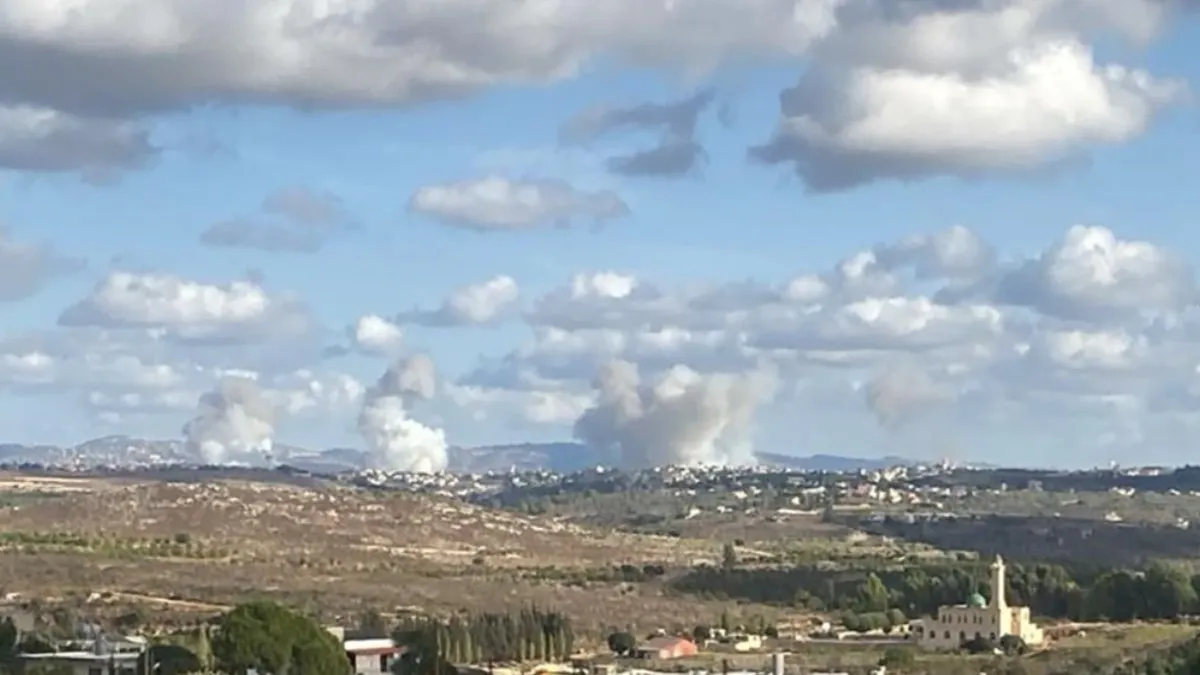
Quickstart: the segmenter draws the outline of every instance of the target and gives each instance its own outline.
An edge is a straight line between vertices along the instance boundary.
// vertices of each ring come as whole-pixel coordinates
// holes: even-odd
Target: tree
[[[636,649],[636,637],[628,632],[615,632],[610,634],[607,640],[608,646],[613,653],[620,655],[628,655]]]
[[[405,617],[397,625],[392,638],[406,648],[405,657],[394,670],[410,675],[444,675],[453,671],[451,663],[487,663],[499,661],[566,660],[574,651],[574,636],[569,619],[563,615],[531,607],[517,613],[499,614],[457,615],[446,621],[422,617]]]
[[[835,522],[836,515],[832,501],[826,503],[822,510],[821,522],[826,524]]]
[[[253,602],[236,607],[220,618],[212,644],[214,659],[219,670],[239,674],[251,669],[275,675],[336,675],[350,672],[350,666],[341,645],[335,637],[311,619],[271,602]]]
[[[383,637],[389,635],[389,628],[387,622],[381,614],[373,608],[368,609],[359,616],[357,629],[364,637]]]
[[[0,667],[8,668],[14,665],[17,659],[18,649],[19,632],[11,618],[5,617],[0,623]]]
[[[890,593],[878,575],[872,572],[863,581],[858,591],[859,609],[863,612],[885,612],[888,608]]]
[[[138,673],[155,673],[159,675],[186,675],[203,671],[203,665],[197,655],[185,647],[172,644],[151,645],[139,658],[138,665]]]
[[[890,647],[884,651],[884,653],[878,664],[887,668],[902,669],[911,668],[915,663],[916,659],[912,650],[900,647]]]
[[[1146,613],[1163,618],[1173,618],[1186,613],[1196,606],[1198,598],[1197,593],[1188,574],[1178,567],[1159,562],[1150,565],[1146,571],[1143,580],[1145,591],[1145,601],[1148,605]]]
[[[1006,654],[1010,656],[1016,656],[1024,654],[1027,650],[1027,646],[1024,639],[1019,636],[1010,634],[1006,634],[1001,637],[998,642],[999,648]]]
[[[17,653],[36,654],[52,653],[58,651],[52,641],[42,635],[34,634],[27,634],[22,636],[17,648]]]
[[[731,570],[737,567],[738,563],[738,558],[735,546],[731,543],[726,543],[723,548],[722,553],[722,569]]]
[[[119,630],[125,631],[132,630],[145,623],[145,615],[140,609],[135,608],[130,611],[122,614],[113,619],[113,626]]]
[[[696,642],[702,643],[711,638],[711,630],[709,626],[705,625],[698,625],[693,628],[692,635]]]

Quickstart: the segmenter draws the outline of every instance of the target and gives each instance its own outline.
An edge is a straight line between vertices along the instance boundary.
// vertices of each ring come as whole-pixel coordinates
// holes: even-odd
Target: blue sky
[[[362,446],[381,467],[437,468],[438,446],[573,438],[613,449],[627,462],[734,461],[750,446],[777,452],[1008,459],[1015,463],[1179,462],[1197,431],[1190,409],[1196,380],[1193,196],[1184,185],[1200,166],[1194,89],[1200,78],[1197,19],[1167,0],[960,3],[958,10],[923,0],[892,16],[866,0],[851,0],[828,24],[790,14],[794,0],[692,3],[673,13],[648,0],[615,3],[608,18],[562,2],[562,16],[523,16],[530,35],[504,37],[504,4],[480,0],[438,7],[443,24],[410,25],[418,0],[373,0],[379,26],[362,23],[332,57],[318,31],[246,37],[245,59],[208,60],[195,46],[217,38],[233,50],[252,17],[214,10],[210,23],[137,51],[159,25],[108,23],[103,2],[86,2],[72,24],[43,4],[16,0],[0,19],[0,48],[27,54],[39,83],[0,66],[0,110],[48,115],[40,125],[0,114],[0,262],[15,272],[0,271],[0,300],[0,440],[67,444],[112,432],[168,439],[187,435],[195,452],[226,458],[257,452],[267,438],[297,446]],[[645,121],[609,129],[623,112],[676,103],[712,91],[690,137],[708,158],[688,171],[629,176],[607,166],[608,159],[653,148],[665,135]],[[204,244],[201,234],[218,223],[235,233],[263,224],[304,229],[319,240],[306,253]],[[511,191],[457,216],[419,205],[421,191],[438,185],[467,200],[484,178],[531,190],[542,201],[521,207]],[[417,353],[431,357],[438,386],[428,393],[373,386],[391,362],[403,373]],[[481,298],[487,312],[432,312],[455,293],[500,277],[514,283],[511,296]],[[572,281],[607,272],[638,280],[637,293],[569,293]],[[399,67],[422,43],[375,42],[390,26],[441,46],[424,71]],[[844,323],[890,299],[922,329]],[[749,158],[791,120],[817,130],[790,140],[774,164]],[[999,258],[962,261],[932,236],[952,228]],[[481,47],[453,32],[455,10],[469,24],[471,7],[497,21]],[[367,316],[380,317],[404,335],[394,344],[366,344],[353,327]],[[89,57],[111,93],[54,74],[71,59]],[[612,360],[628,361],[647,382],[685,383],[673,400],[610,370]],[[274,300],[235,321],[228,283]],[[825,285],[821,297],[788,297],[788,281],[815,273]],[[859,278],[837,272],[838,263],[867,250],[877,257]],[[275,51],[285,36],[294,53],[315,55],[306,71]],[[780,94],[800,81],[810,96],[781,112]],[[562,130],[592,114],[589,138],[569,143]],[[304,213],[271,213],[270,199],[288,194]],[[734,295],[718,313],[700,307],[718,291]],[[638,30],[609,27],[628,4]],[[254,375],[254,387],[229,386],[230,370]],[[443,89],[463,71],[472,83],[451,94]],[[1102,234],[1068,236],[1073,224],[1104,228]],[[611,413],[632,399],[641,409],[625,419]],[[424,429],[415,436],[395,432],[401,418]],[[622,213],[594,223],[598,209],[615,204]],[[1111,64],[1144,71],[1135,77],[1102,70]],[[710,38],[699,27],[720,25],[730,37]],[[129,134],[144,130],[151,145],[140,148]],[[1074,268],[1051,268],[1055,251]],[[914,280],[918,258],[933,271]],[[147,292],[147,279],[172,280]],[[312,216],[322,204],[336,216]]]

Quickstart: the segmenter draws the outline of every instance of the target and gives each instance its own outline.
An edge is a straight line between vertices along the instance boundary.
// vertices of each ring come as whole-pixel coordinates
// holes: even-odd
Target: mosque
[[[965,604],[939,607],[937,615],[923,620],[913,627],[914,637],[920,646],[931,649],[958,649],[965,641],[981,637],[996,641],[1007,635],[1018,636],[1029,646],[1041,645],[1045,639],[1042,629],[1032,621],[1029,607],[1008,605],[1005,597],[1006,581],[1006,567],[1001,557],[997,555],[991,566],[991,587],[990,602],[977,593],[971,595]]]

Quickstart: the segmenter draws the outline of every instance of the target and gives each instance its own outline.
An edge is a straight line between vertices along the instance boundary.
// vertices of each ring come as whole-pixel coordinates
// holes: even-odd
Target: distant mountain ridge
[[[858,458],[824,454],[819,454],[803,457],[773,453],[761,452],[756,454],[760,462],[765,465],[807,471],[845,472],[878,470],[899,466],[910,466],[916,463],[912,460],[890,455],[879,458]]]
[[[195,462],[182,440],[152,440],[116,435],[94,439],[71,447],[47,445],[0,444],[0,462],[90,466],[127,467]],[[604,464],[602,455],[588,446],[573,442],[507,444],[449,449],[449,470],[460,473],[544,470],[560,473],[572,473]],[[803,457],[774,453],[758,453],[758,459],[765,465],[796,470],[840,472],[878,469],[913,463],[902,458],[890,456],[876,459],[847,457],[821,454]],[[331,473],[360,469],[364,466],[365,452],[351,448],[312,450],[277,443],[274,454],[276,460],[298,468],[321,473]]]

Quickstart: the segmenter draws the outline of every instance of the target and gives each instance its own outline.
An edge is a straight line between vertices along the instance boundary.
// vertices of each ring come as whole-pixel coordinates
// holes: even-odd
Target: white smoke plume
[[[268,464],[272,462],[275,410],[254,380],[243,376],[225,376],[215,389],[202,395],[199,400],[197,416],[184,425],[182,432],[185,437],[188,451],[206,463],[216,465],[230,463]]]
[[[431,398],[436,392],[436,371],[431,359],[424,355],[416,355],[394,363],[367,394],[357,423],[368,448],[367,463],[370,468],[386,470],[431,473],[444,471],[448,463],[448,447],[443,430],[427,426],[410,418],[409,409],[415,402]]]
[[[730,465],[753,464],[754,458],[750,443],[750,433],[757,407],[774,396],[775,378],[769,373],[703,375],[681,365],[676,366],[651,383],[643,383],[636,364],[617,360],[602,368],[594,384],[600,393],[596,405],[583,413],[574,425],[574,437],[600,451],[608,453],[618,466],[631,469],[675,465]]]
[[[905,363],[890,367],[879,373],[868,382],[865,388],[866,403],[879,424],[886,429],[896,430],[921,412],[955,398],[949,387],[935,381],[928,372],[910,363]]]

